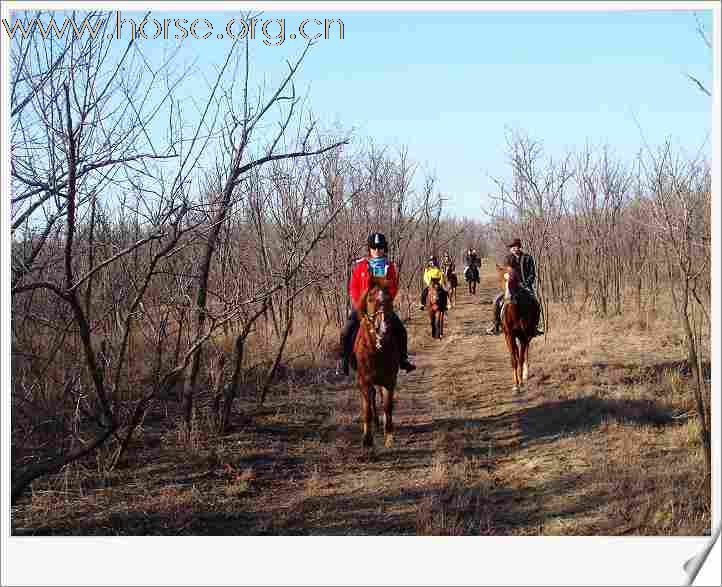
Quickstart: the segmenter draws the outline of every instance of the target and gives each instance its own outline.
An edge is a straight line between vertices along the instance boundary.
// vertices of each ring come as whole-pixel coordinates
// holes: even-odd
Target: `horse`
[[[476,265],[472,264],[465,267],[464,273],[464,277],[467,282],[470,295],[474,295],[476,292],[476,284],[480,282],[479,271]]]
[[[443,336],[443,330],[444,322],[447,306],[447,292],[442,288],[438,279],[432,279],[429,287],[427,299],[426,309],[428,313],[430,321],[432,334],[432,338],[441,339]]]
[[[497,263],[496,268],[499,274],[504,290],[504,300],[501,313],[501,326],[511,358],[513,382],[513,392],[521,392],[528,378],[529,364],[529,349],[531,341],[535,334],[540,315],[540,307],[534,295],[521,285],[520,273],[514,268],[506,265],[501,266]]]
[[[444,274],[447,283],[448,289],[447,293],[448,297],[449,307],[454,309],[456,298],[456,292],[458,285],[458,280],[457,276],[455,272],[455,267],[453,263],[446,267]]]
[[[367,290],[361,296],[358,310],[360,325],[354,341],[353,352],[356,362],[356,376],[361,398],[361,417],[363,428],[363,447],[373,447],[373,436],[371,430],[372,420],[376,430],[380,428],[379,417],[376,405],[376,392],[383,396],[385,447],[390,448],[393,442],[393,422],[394,394],[399,370],[400,354],[400,342],[394,334],[391,325],[390,317],[393,312],[393,305],[391,297],[388,292],[386,278],[371,276]]]

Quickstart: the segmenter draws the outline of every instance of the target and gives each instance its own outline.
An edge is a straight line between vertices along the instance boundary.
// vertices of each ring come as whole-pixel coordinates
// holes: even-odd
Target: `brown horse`
[[[453,263],[446,268],[444,275],[447,283],[448,291],[447,290],[448,297],[449,307],[454,309],[456,298],[456,293],[458,285],[458,280],[457,276],[455,272],[455,267]]]
[[[532,294],[522,287],[520,277],[517,270],[509,266],[502,266],[496,265],[505,293],[501,316],[501,328],[504,333],[506,344],[511,356],[513,383],[513,391],[520,392],[528,378],[529,352],[530,343],[535,334],[540,314],[539,304]]]
[[[363,425],[363,446],[373,447],[373,436],[371,430],[372,419],[376,429],[380,428],[379,418],[376,406],[376,393],[383,394],[384,425],[385,447],[391,447],[393,440],[393,421],[394,393],[399,369],[400,353],[400,342],[393,333],[390,318],[393,308],[392,300],[387,290],[387,284],[385,278],[371,276],[368,289],[362,295],[359,305],[360,326],[354,342],[353,350],[356,360],[356,375],[361,397],[361,417]]]
[[[443,335],[443,330],[444,322],[447,306],[447,294],[440,284],[438,279],[432,279],[428,292],[426,309],[428,313],[430,321],[432,333],[432,338],[442,339]]]

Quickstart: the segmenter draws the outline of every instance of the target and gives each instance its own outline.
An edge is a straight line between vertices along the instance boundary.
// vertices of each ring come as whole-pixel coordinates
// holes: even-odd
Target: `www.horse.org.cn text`
[[[44,39],[53,36],[59,39],[69,35],[79,38],[87,33],[91,38],[104,35],[108,39],[152,40],[161,38],[165,40],[183,40],[187,39],[202,40],[212,39],[221,40],[259,40],[268,46],[278,46],[284,43],[287,39],[309,41],[344,39],[344,22],[340,19],[329,19],[305,18],[287,34],[286,19],[231,18],[218,28],[207,18],[198,18],[191,20],[184,18],[164,18],[160,20],[147,16],[143,19],[123,18],[120,11],[116,11],[114,20],[96,17],[85,18],[78,24],[74,18],[65,17],[59,25],[53,17],[48,18],[36,17],[26,20],[16,19],[11,22],[2,18],[3,29],[11,40],[18,34],[24,39],[33,34],[38,34]]]

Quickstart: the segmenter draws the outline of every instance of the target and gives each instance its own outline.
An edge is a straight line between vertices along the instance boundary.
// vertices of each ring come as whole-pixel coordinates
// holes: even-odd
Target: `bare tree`
[[[207,305],[209,277],[220,232],[239,193],[239,187],[246,174],[254,169],[272,161],[317,155],[336,148],[348,141],[341,141],[313,149],[310,145],[310,140],[315,124],[310,124],[300,139],[297,150],[279,152],[282,142],[293,119],[298,102],[292,80],[313,43],[309,43],[294,63],[289,65],[289,71],[268,98],[260,97],[257,103],[253,105],[249,90],[250,68],[248,46],[249,39],[245,39],[244,70],[241,92],[242,98],[239,112],[229,103],[222,134],[225,146],[225,158],[218,170],[220,192],[212,196],[210,210],[210,225],[202,255],[195,303],[196,319],[196,337],[203,332],[208,316]],[[280,123],[279,129],[264,149],[265,153],[259,157],[253,157],[250,150],[255,130],[273,106],[288,103],[286,112]],[[193,399],[197,392],[202,354],[197,352],[193,357],[183,399],[183,409],[185,421],[189,430],[193,412]],[[234,43],[226,62],[232,58],[242,56],[237,50],[241,46]],[[223,91],[226,96],[235,95],[233,83]]]
[[[86,39],[71,36],[38,44],[36,37],[14,40],[11,97],[13,271],[12,292],[13,299],[14,351],[24,358],[14,364],[14,406],[26,405],[17,426],[25,426],[26,438],[44,435],[48,427],[38,426],[38,417],[43,414],[55,423],[54,441],[28,458],[17,444],[11,499],[16,500],[32,481],[96,450],[118,431],[123,417],[118,413],[119,375],[126,357],[132,317],[151,281],[153,266],[175,246],[186,210],[175,200],[162,198],[144,210],[141,181],[156,182],[163,162],[177,157],[170,145],[162,148],[151,140],[147,129],[168,102],[168,94],[148,91],[161,73],[151,67],[131,40],[118,57],[105,33],[111,19],[93,12],[87,17],[102,19],[100,32]],[[154,252],[149,272],[136,275],[126,321],[116,321],[116,338],[102,332],[108,313],[120,310],[93,303],[102,293],[94,285],[107,279],[114,270],[146,250]],[[111,200],[124,190],[139,194],[134,203],[135,237],[116,247],[103,242],[104,199]],[[62,390],[40,399],[40,389],[48,383],[49,372],[57,372]],[[57,336],[58,321],[63,334]]]
[[[666,144],[658,156],[652,156],[645,167],[650,190],[654,195],[654,219],[660,238],[658,242],[663,249],[670,293],[685,336],[687,351],[687,363],[695,379],[694,394],[700,433],[700,439],[705,451],[707,471],[709,476],[711,463],[711,450],[707,411],[704,401],[705,380],[702,365],[702,340],[709,340],[711,326],[710,315],[711,205],[711,177],[709,167],[696,161],[684,161],[672,154],[670,145]]]

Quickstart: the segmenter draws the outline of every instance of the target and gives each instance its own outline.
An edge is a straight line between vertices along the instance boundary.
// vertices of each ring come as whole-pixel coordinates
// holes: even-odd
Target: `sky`
[[[698,21],[711,33],[711,10],[651,10],[504,11],[474,10],[448,11],[441,2],[432,10],[376,11],[345,10],[336,2],[322,10],[277,10],[268,10],[259,16],[259,29],[264,20],[284,19],[286,38],[281,44],[268,46],[260,29],[251,43],[251,86],[273,86],[287,71],[286,59],[293,61],[303,48],[304,40],[290,38],[304,19],[342,19],[345,38],[320,39],[310,51],[296,77],[296,93],[308,95],[306,104],[325,128],[352,129],[352,142],[360,146],[370,141],[394,152],[405,146],[419,168],[416,179],[419,188],[426,173],[436,176],[438,190],[446,196],[449,214],[481,218],[490,193],[497,193],[492,177],[507,180],[511,176],[505,148],[508,131],[518,131],[543,144],[545,154],[557,158],[586,145],[609,145],[620,157],[632,159],[645,142],[654,148],[667,139],[691,156],[701,151],[711,154],[712,100],[683,75],[689,72],[712,88],[712,54],[696,31]],[[208,19],[214,30],[209,39],[143,40],[145,52],[159,60],[179,43],[179,63],[193,63],[195,68],[179,87],[185,100],[202,104],[232,41],[218,38],[229,19],[240,16],[237,9],[187,11],[187,4],[164,4],[151,14],[155,19]],[[122,18],[140,19],[139,5],[122,5]],[[267,30],[271,36],[280,30],[274,21]]]
[[[354,143],[369,141],[395,149],[405,146],[420,168],[418,181],[426,171],[437,176],[437,188],[447,196],[451,215],[479,217],[487,195],[495,190],[491,177],[509,178],[511,172],[505,155],[507,131],[516,129],[543,143],[545,153],[556,158],[569,150],[578,151],[585,143],[610,145],[619,156],[633,158],[645,142],[653,147],[667,140],[694,156],[701,148],[710,154],[711,100],[683,75],[689,73],[712,87],[712,56],[697,32],[697,17],[707,31],[713,30],[710,10],[589,11],[477,11],[449,12],[439,3],[440,11],[363,12],[332,9],[326,11],[264,11],[259,20],[285,18],[286,41],[277,46],[265,46],[261,32],[251,44],[253,80],[277,80],[286,66],[284,60],[298,54],[304,41],[288,38],[304,18],[337,18],[344,22],[344,38],[321,39],[309,53],[297,77],[297,92],[308,92],[308,105],[324,124],[353,130]],[[221,61],[230,42],[211,38],[185,42],[184,53],[198,58],[199,67],[205,72]],[[215,36],[234,12],[174,13],[169,11],[158,16],[206,17],[213,23]],[[270,35],[280,30],[275,23],[267,29]]]

